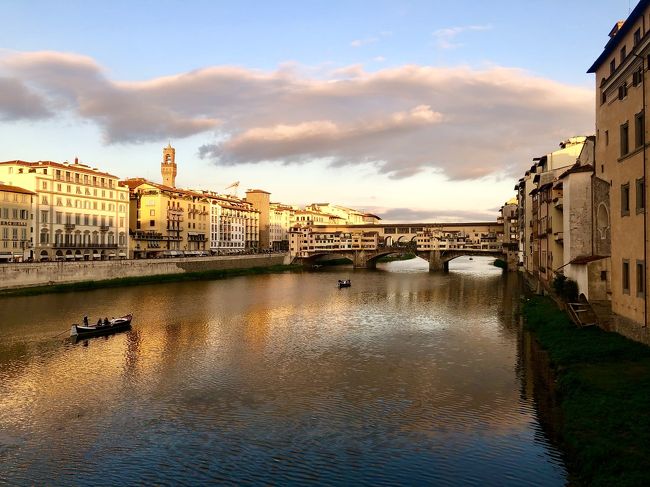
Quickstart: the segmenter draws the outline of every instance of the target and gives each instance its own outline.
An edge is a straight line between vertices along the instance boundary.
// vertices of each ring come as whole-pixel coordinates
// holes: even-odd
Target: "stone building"
[[[253,208],[253,204],[232,196],[219,195],[211,191],[184,189],[175,187],[175,178],[177,174],[177,165],[175,159],[175,149],[169,145],[163,149],[163,158],[161,164],[162,180],[169,184],[160,184],[140,178],[127,179],[121,182],[124,187],[128,187],[130,194],[130,236],[132,243],[132,254],[134,258],[145,258],[207,255],[211,253],[233,253],[256,249],[259,247],[259,212]]]
[[[20,187],[7,185],[0,183],[0,262],[8,262],[25,261],[33,259],[33,209],[35,193]]]
[[[607,234],[611,235],[611,300],[614,327],[627,334],[638,338],[641,334],[648,338],[647,262],[648,258],[648,215],[646,211],[648,158],[646,105],[648,97],[647,76],[650,51],[650,0],[641,0],[625,21],[618,21],[609,33],[609,38],[603,50],[588,71],[595,74],[596,88],[596,122],[595,175],[610,185],[609,206],[604,200],[595,207],[598,237],[597,242]]]
[[[124,258],[128,255],[129,201],[128,189],[121,187],[116,176],[78,162],[70,163],[61,163],[49,161],[29,162],[17,160],[0,163],[0,180],[10,185],[15,185],[36,193],[34,204],[34,260],[90,260]]]

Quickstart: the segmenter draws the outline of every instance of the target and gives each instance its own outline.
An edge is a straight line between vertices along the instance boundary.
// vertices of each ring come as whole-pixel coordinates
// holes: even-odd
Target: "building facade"
[[[644,0],[638,3],[627,19],[616,23],[603,50],[587,72],[595,74],[596,88],[596,156],[595,175],[610,184],[609,209],[604,206],[597,216],[598,227],[608,229],[611,234],[611,301],[614,321],[632,332],[647,329],[648,321],[647,276],[648,244],[648,216],[646,211],[648,158],[647,151],[647,119],[648,81],[647,76],[650,51],[650,1]]]
[[[15,185],[36,193],[34,204],[34,228],[33,259],[38,260],[93,260],[119,258],[126,258],[128,254],[129,198],[128,189],[118,185],[118,177],[78,162],[72,163],[60,163],[48,161],[30,162],[17,161],[0,162],[0,179],[11,185]]]
[[[23,188],[7,185],[0,183],[0,262],[13,262],[28,261],[33,259],[33,234],[34,222],[33,207],[36,194]]]

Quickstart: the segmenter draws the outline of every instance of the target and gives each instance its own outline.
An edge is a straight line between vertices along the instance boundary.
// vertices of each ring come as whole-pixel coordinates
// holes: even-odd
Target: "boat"
[[[342,288],[347,287],[351,287],[351,280],[349,279],[345,280],[338,280],[338,285],[339,289]]]
[[[132,318],[132,314],[128,314],[123,316],[106,320],[100,324],[94,325],[89,325],[85,324],[81,325],[77,324],[73,324],[71,328],[71,337],[81,338],[95,336],[106,335],[130,329]]]

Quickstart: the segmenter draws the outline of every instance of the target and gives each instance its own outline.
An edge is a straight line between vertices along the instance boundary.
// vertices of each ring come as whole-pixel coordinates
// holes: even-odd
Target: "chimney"
[[[79,164],[78,157],[75,157],[74,163],[77,164]]]

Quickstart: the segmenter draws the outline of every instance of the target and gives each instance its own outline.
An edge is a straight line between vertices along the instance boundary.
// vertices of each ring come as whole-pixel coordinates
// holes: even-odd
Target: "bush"
[[[566,302],[570,302],[575,301],[578,299],[579,290],[577,282],[568,278],[562,274],[557,274],[554,279],[552,283],[552,287],[556,294]]]

